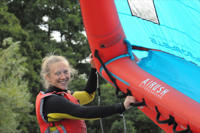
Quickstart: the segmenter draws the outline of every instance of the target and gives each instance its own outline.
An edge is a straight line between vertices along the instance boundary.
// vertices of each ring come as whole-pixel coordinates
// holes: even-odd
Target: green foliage
[[[23,76],[26,70],[24,66],[24,62],[26,61],[26,58],[22,57],[20,53],[19,52],[19,42],[13,42],[11,38],[7,38],[9,39],[5,39],[1,45],[8,48],[4,49],[0,49],[0,62],[1,60],[0,67],[0,106],[1,110],[0,115],[1,116],[0,123],[0,132],[5,133],[21,133],[27,130],[24,126],[25,125],[20,125],[22,122],[23,124],[25,120],[32,118],[28,115],[33,106],[29,101],[31,95],[28,92],[28,90],[27,81],[23,79]]]
[[[1,43],[3,39],[7,37],[11,37],[17,40],[23,40],[27,37],[27,33],[22,29],[18,19],[11,13],[7,12],[8,7],[7,7],[5,2],[2,1],[1,3],[2,5],[0,7],[0,34],[1,32],[0,37],[0,41]]]
[[[81,74],[75,73],[73,77],[72,76],[72,80],[69,85],[69,89],[73,91],[82,90],[83,90],[86,84],[86,79],[87,81],[86,76],[85,74]]]
[[[117,120],[112,123],[111,132],[112,133],[121,133],[125,132],[130,133],[136,133],[136,131],[133,125],[133,122],[129,120],[128,119],[125,123],[125,127],[122,127],[122,123],[123,125],[122,120],[121,118],[121,121],[119,121]],[[124,131],[125,130],[127,131]]]

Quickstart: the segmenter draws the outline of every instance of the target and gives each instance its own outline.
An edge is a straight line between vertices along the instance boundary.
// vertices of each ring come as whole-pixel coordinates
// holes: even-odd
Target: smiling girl
[[[91,62],[90,60],[91,66],[91,71],[86,85],[82,91],[75,91],[73,94],[69,93],[68,86],[71,78],[71,74],[73,71],[67,59],[62,56],[51,55],[44,58],[42,63],[41,72],[41,77],[43,81],[43,85],[46,91],[41,91],[38,95],[36,99],[36,112],[37,118],[40,128],[41,133],[86,133],[87,131],[86,126],[84,120],[92,119],[96,119],[106,117],[118,113],[122,113],[129,108],[131,103],[135,103],[136,102],[135,98],[131,96],[127,96],[123,103],[118,103],[113,105],[105,106],[81,106],[91,102],[94,98],[96,89],[96,85],[97,79],[95,65],[90,55]]]

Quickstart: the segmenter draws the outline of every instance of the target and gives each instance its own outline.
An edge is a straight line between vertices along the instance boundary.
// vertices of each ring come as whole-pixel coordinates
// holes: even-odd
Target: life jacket
[[[63,92],[53,92],[47,93],[41,92],[37,95],[36,102],[36,114],[37,118],[40,128],[41,133],[51,133],[50,131],[50,127],[56,127],[56,131],[53,131],[53,133],[86,133],[87,131],[86,126],[84,120],[67,119],[63,119],[59,121],[55,122],[49,122],[44,118],[43,111],[44,98],[49,96],[57,94],[61,94],[67,99],[76,104],[79,104],[77,99],[70,94]]]

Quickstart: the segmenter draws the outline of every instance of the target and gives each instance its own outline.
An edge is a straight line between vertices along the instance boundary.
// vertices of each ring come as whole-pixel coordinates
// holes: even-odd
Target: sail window
[[[133,16],[136,16],[143,19],[159,24],[159,23],[157,15],[154,4],[153,0],[128,0],[129,5]]]

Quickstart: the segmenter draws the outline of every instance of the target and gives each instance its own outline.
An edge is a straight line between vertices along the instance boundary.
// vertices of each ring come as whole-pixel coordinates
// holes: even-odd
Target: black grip
[[[178,123],[174,123],[173,130],[174,133],[192,133],[192,130],[191,132],[190,128],[188,124],[187,129],[182,130],[178,131],[176,130],[177,124]]]
[[[175,120],[174,121],[174,116],[173,118],[170,114],[169,119],[163,120],[159,120],[161,115],[161,114],[158,109],[156,105],[155,108],[157,113],[156,120],[159,124],[168,124],[169,125],[174,124]]]
[[[142,102],[135,103],[131,103],[130,105],[136,107],[141,106],[145,106],[146,104],[144,98],[143,98]]]

